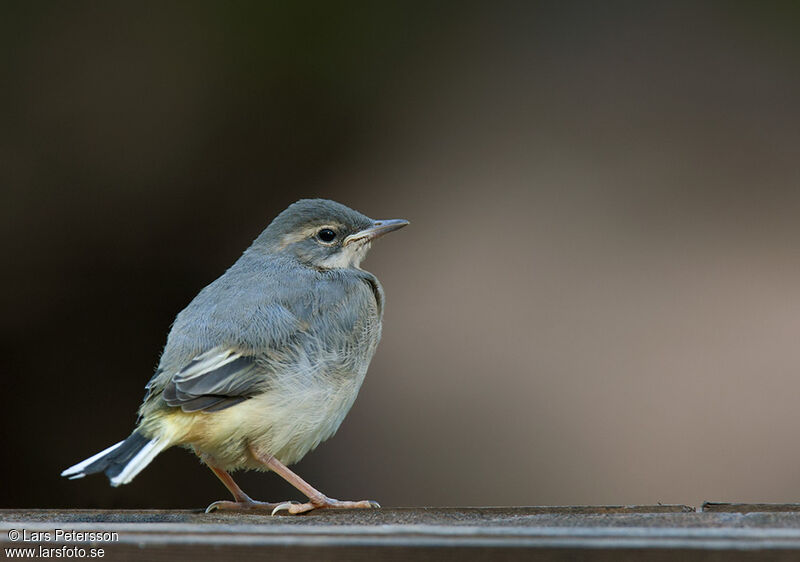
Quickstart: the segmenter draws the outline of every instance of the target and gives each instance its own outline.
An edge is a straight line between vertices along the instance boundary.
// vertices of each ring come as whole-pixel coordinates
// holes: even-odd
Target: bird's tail
[[[60,475],[72,479],[81,478],[88,474],[104,472],[114,487],[128,483],[142,470],[162,451],[171,444],[168,439],[161,437],[150,439],[135,430],[128,438],[63,471]]]

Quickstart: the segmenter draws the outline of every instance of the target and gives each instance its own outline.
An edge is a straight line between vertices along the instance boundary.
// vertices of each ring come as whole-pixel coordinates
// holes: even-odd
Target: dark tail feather
[[[151,461],[167,444],[158,439],[149,439],[135,430],[128,438],[73,466],[63,471],[61,475],[72,479],[81,478],[88,474],[104,472],[113,486],[127,483]]]

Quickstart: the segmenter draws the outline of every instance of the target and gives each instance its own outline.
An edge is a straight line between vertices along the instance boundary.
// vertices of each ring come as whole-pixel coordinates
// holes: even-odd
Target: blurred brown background
[[[800,500],[800,76],[800,14],[796,3],[710,3],[571,2],[521,3],[3,2],[0,15],[0,205],[4,474],[1,507],[203,507],[227,492],[194,457],[176,448],[162,455],[130,485],[113,490],[102,476],[69,483],[58,472],[128,435],[172,318],[205,285],[223,272],[278,211],[301,196],[331,197],[377,218],[409,218],[412,226],[377,243],[364,266],[382,279],[387,293],[384,337],[359,398],[338,434],[297,465],[299,473],[336,498],[374,498],[388,505],[569,504]],[[278,500],[300,497],[274,475],[246,474],[241,485],[256,498]]]

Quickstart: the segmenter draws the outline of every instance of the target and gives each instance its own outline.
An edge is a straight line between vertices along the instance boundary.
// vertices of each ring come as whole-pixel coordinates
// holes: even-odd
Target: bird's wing
[[[247,355],[224,346],[219,346],[197,356],[171,378],[164,387],[162,396],[167,405],[181,408],[184,412],[202,411],[211,412],[221,410],[242,402],[253,395],[265,380],[264,371],[258,368],[255,356]]]
[[[157,394],[160,389],[164,402],[171,407],[180,407],[185,413],[202,410],[208,412],[221,410],[239,403],[257,394],[264,389],[273,373],[269,364],[284,353],[307,327],[296,315],[277,303],[264,303],[256,300],[239,308],[239,315],[233,314],[228,306],[207,306],[205,315],[197,314],[184,317],[180,315],[173,328],[159,370],[147,386],[148,396]],[[198,329],[207,335],[206,340],[216,341],[216,345],[187,355],[184,350],[197,340]],[[195,334],[186,340],[186,334]]]
[[[325,318],[326,333],[343,336],[354,332],[361,334],[364,310],[363,299],[375,300],[379,315],[383,297],[376,281],[369,283],[369,290],[360,278],[357,283],[331,282],[313,285],[315,290],[302,290],[288,298],[292,303],[291,309],[273,301],[263,302],[272,291],[250,292],[251,299],[242,306],[243,296],[238,294],[239,307],[224,306],[227,300],[219,297],[219,292],[209,294],[208,302],[198,302],[195,311],[191,308],[194,303],[178,316],[171,332],[159,369],[147,386],[146,403],[160,392],[167,406],[178,407],[187,412],[200,411],[212,412],[228,408],[262,392],[276,373],[271,369],[286,359],[286,353],[299,344],[321,317]],[[199,330],[205,339],[217,343],[212,347],[188,354],[183,351],[193,345]],[[282,287],[283,294],[293,287]]]

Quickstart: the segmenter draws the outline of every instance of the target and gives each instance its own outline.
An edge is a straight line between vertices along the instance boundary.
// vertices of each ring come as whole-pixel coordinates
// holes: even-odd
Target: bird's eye
[[[317,233],[317,237],[323,242],[328,243],[332,242],[336,237],[336,233],[332,229],[324,228]]]

